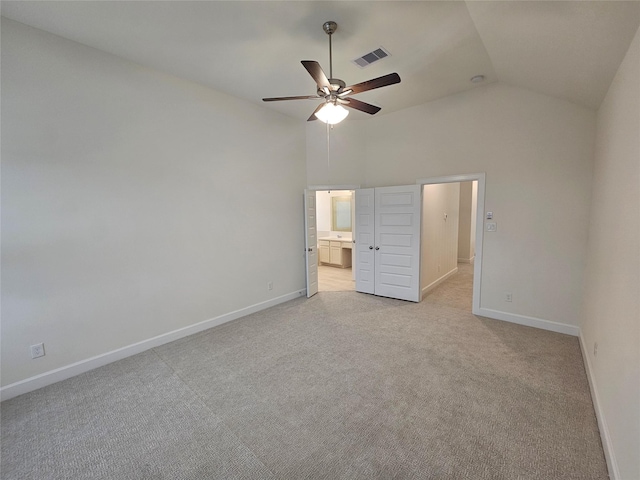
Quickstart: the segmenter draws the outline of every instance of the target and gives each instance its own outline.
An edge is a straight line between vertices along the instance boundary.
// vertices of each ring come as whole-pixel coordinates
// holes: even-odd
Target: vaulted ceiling
[[[356,98],[382,107],[381,115],[476,87],[469,79],[476,75],[485,75],[484,83],[500,81],[594,108],[599,106],[640,23],[640,2],[636,1],[279,1],[2,1],[3,16],[170,74],[185,78],[305,121],[318,103],[314,100],[262,103],[263,97],[315,94],[315,84],[299,61],[316,59],[329,74],[328,37],[321,28],[326,20],[336,21],[339,29],[333,36],[333,76],[352,84],[393,72],[399,73],[402,83],[360,94]],[[364,68],[353,63],[354,59],[382,46],[392,55]],[[369,115],[355,111],[351,118],[362,119]]]

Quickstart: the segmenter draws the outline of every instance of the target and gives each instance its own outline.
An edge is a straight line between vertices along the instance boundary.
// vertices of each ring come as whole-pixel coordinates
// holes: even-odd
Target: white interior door
[[[406,186],[360,189],[355,191],[356,245],[356,291],[417,302],[420,302],[420,239],[421,217],[421,185],[410,185]]]
[[[356,272],[357,270],[355,266],[356,264],[356,247],[355,245],[356,241],[357,229],[355,211],[355,192],[352,190],[351,213],[352,241],[351,259],[352,269],[352,279],[355,283],[356,279]]]
[[[355,240],[356,260],[352,266],[356,271],[356,291],[364,293],[375,293],[375,260],[374,251],[375,217],[374,213],[375,199],[375,189],[355,189]]]
[[[418,302],[420,301],[420,239],[421,217],[421,184],[395,187],[383,187],[375,189],[375,244],[374,248],[375,256],[375,294],[383,296]]]
[[[315,295],[318,291],[318,262],[317,247],[316,216],[316,191],[305,190],[304,195],[305,223],[305,244],[306,266],[306,276],[307,298]]]

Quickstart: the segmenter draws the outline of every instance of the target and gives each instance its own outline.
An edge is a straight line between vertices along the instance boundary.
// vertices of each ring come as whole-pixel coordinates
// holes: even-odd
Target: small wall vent
[[[390,54],[387,50],[382,47],[377,49],[364,55],[353,60],[353,64],[354,63],[362,68],[363,68],[386,57],[390,56]]]

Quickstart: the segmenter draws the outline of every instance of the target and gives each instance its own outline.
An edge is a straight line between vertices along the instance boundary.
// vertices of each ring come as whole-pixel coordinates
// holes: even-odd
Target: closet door
[[[356,190],[356,291],[417,302],[420,302],[420,237],[421,215],[421,185],[416,185]]]
[[[421,185],[411,185],[407,186],[375,188],[375,244],[374,248],[375,256],[375,294],[382,296],[418,302],[420,301],[420,242],[421,220]]]
[[[355,245],[356,255],[354,267],[356,279],[356,291],[364,293],[375,293],[374,243],[375,239],[374,224],[375,226],[374,207],[375,201],[374,196],[375,188],[355,190]]]

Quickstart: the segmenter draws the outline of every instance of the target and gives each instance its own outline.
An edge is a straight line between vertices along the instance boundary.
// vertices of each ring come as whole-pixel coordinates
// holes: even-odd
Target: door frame
[[[473,289],[472,312],[475,315],[481,315],[480,309],[481,289],[483,245],[484,217],[486,173],[476,173],[474,174],[466,174],[424,178],[416,180],[416,184],[424,185],[450,183],[455,183],[471,181],[477,181],[476,216],[475,249],[474,268]]]
[[[359,184],[338,184],[336,185],[308,185],[305,190],[309,192],[325,191],[334,190],[355,190],[361,188]],[[308,281],[308,276],[306,273],[307,266],[306,263],[306,246],[305,249],[305,288],[308,293],[309,288]],[[305,210],[305,227],[307,224],[307,213]],[[352,237],[355,233],[353,223],[352,224]],[[306,226],[305,228],[305,243],[306,241]],[[316,220],[316,233],[317,231],[317,218]],[[319,259],[319,252],[317,252],[318,256]]]
[[[317,191],[340,190],[353,190],[361,188],[360,184],[343,184],[339,185],[310,185],[306,187],[307,190],[312,191]]]

